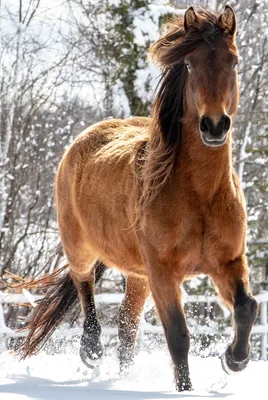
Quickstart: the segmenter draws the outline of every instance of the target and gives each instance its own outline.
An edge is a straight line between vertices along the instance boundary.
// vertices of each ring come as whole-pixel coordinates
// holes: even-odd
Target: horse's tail
[[[29,324],[24,328],[29,330],[29,332],[19,351],[22,360],[27,357],[38,353],[48,340],[55,330],[64,319],[72,314],[72,312],[79,303],[78,294],[69,271],[63,277],[60,272],[68,266],[66,266],[38,280],[39,287],[48,287],[49,289],[44,298],[41,299],[35,309]],[[95,283],[100,279],[107,267],[102,263],[97,261],[95,265]],[[29,285],[33,287],[33,283]]]

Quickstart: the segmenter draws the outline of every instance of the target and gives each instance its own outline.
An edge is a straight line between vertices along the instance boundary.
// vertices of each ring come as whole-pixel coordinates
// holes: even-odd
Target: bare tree
[[[78,102],[74,103],[76,93],[67,99],[62,94],[68,90],[67,80],[71,72],[68,62],[72,49],[61,46],[61,37],[57,26],[37,18],[37,12],[40,6],[40,0],[30,0],[26,3],[19,0],[17,9],[1,8],[1,20],[6,28],[1,30],[1,54],[0,100],[1,104],[0,127],[0,194],[0,258],[2,269],[11,268],[17,272],[21,271],[25,274],[38,270],[38,260],[43,258],[56,234],[53,201],[53,182],[55,170],[62,150],[72,138],[71,132],[74,125],[73,117],[66,112],[69,106],[71,115],[79,115],[71,106],[77,107]],[[58,88],[62,88],[60,96]]]

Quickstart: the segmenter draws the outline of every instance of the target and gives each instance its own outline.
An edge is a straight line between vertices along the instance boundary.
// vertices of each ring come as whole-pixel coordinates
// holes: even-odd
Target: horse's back
[[[64,155],[61,163],[68,163],[70,166],[82,162],[90,161],[96,152],[102,152],[102,149],[107,152],[106,146],[108,146],[112,154],[118,147],[130,151],[131,149],[131,145],[135,142],[137,143],[141,140],[147,140],[148,136],[148,129],[150,118],[140,117],[136,117],[136,118],[104,120],[91,126],[78,135],[74,142],[73,142]],[[96,156],[94,162],[98,161]],[[102,153],[98,153],[99,156]]]

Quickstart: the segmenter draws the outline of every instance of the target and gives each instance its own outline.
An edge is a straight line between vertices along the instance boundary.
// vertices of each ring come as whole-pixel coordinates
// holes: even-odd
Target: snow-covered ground
[[[8,350],[0,355],[0,398],[4,400],[24,400],[28,399],[53,400],[69,400],[73,399],[84,400],[108,400],[112,399],[129,400],[145,400],[188,398],[201,400],[206,399],[218,399],[237,400],[256,399],[260,400],[267,399],[268,393],[267,385],[268,371],[268,362],[251,362],[246,370],[238,375],[228,377],[221,369],[219,358],[208,358],[190,357],[190,369],[195,390],[190,393],[177,393],[174,389],[172,370],[168,354],[163,350],[155,350],[152,354],[142,351],[137,355],[135,364],[128,376],[120,378],[115,355],[111,354],[105,358],[99,370],[93,372],[82,365],[78,355],[72,354],[56,355],[47,355],[43,353],[20,363]]]

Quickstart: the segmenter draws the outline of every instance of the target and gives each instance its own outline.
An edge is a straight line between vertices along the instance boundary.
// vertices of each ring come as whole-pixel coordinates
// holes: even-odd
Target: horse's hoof
[[[80,347],[80,357],[84,364],[89,368],[94,369],[95,367],[99,367],[102,363],[103,359],[104,350],[102,345],[99,345],[93,350],[87,347],[83,346]]]
[[[244,360],[240,361],[235,361],[232,355],[231,347],[229,346],[226,351],[221,357],[221,364],[223,369],[227,374],[232,375],[230,374],[235,374],[238,372],[240,372],[245,369],[249,361],[249,357]]]

